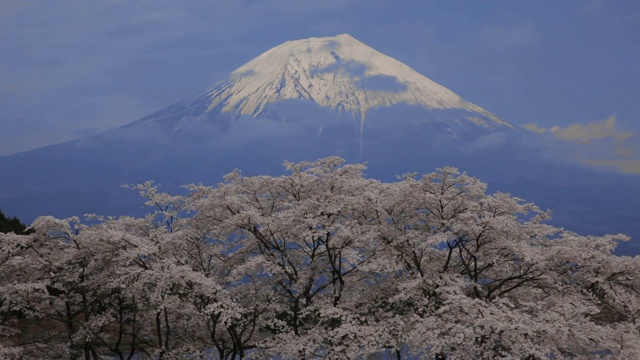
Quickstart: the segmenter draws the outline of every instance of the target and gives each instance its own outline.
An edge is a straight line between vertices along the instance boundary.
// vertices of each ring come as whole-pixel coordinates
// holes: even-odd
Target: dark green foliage
[[[25,224],[21,223],[19,219],[15,216],[10,218],[8,217],[0,210],[0,233],[6,233],[13,232],[16,234],[20,234],[22,235],[31,233],[31,231],[26,231],[27,226]]]

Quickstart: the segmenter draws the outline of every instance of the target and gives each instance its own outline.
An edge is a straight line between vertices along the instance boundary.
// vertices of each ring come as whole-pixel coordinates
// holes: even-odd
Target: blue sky
[[[1,0],[0,11],[0,156],[88,135],[132,121],[203,90],[260,53],[287,40],[348,33],[368,45],[403,62],[462,96],[512,122],[577,144],[590,145],[592,140],[612,142],[606,153],[592,158],[603,162],[622,161],[640,173],[640,142],[636,134],[640,129],[640,3],[636,0],[535,0],[525,1],[503,0],[481,1],[378,0],[168,1],[91,1],[79,0],[27,1]]]

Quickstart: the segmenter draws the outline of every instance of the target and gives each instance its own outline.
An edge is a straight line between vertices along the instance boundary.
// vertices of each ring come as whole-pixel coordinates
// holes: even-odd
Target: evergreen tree
[[[20,235],[23,234],[27,234],[32,231],[26,231],[27,226],[24,224],[15,216],[10,218],[8,217],[0,210],[0,233],[6,233],[13,232]]]

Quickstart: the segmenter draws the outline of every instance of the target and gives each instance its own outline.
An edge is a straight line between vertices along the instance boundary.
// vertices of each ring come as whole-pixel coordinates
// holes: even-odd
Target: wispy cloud
[[[558,126],[549,129],[555,136],[561,139],[578,142],[584,144],[588,144],[595,140],[610,138],[615,140],[617,144],[621,144],[626,139],[634,135],[634,133],[628,132],[622,132],[616,129],[616,119],[614,114],[605,120],[586,124],[573,124],[563,128]]]
[[[527,124],[522,127],[536,133],[541,134],[547,133],[553,135],[557,139],[573,143],[579,145],[588,158],[582,159],[583,163],[594,166],[599,166],[612,167],[626,173],[640,174],[640,159],[634,158],[636,150],[630,145],[639,143],[637,141],[633,141],[636,134],[632,132],[620,130],[617,125],[616,117],[613,115],[605,120],[582,124],[580,123],[572,124],[564,127],[556,126],[546,128],[533,123]],[[600,156],[594,159],[593,156]]]
[[[628,174],[640,174],[640,159],[622,159],[624,160],[616,159],[588,159],[583,161],[584,163],[590,165],[602,167],[608,167],[613,168]]]
[[[542,133],[546,132],[546,129],[542,127],[540,127],[536,124],[534,123],[531,123],[523,125],[524,128],[537,133]]]

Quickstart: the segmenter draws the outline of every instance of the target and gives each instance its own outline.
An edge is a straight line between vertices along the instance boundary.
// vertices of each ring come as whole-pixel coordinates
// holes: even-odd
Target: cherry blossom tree
[[[487,184],[449,167],[422,176],[407,173],[391,184],[365,178],[363,164],[345,164],[341,158],[331,157],[312,162],[285,163],[289,176],[245,176],[235,170],[218,186],[189,185],[187,196],[166,195],[150,182],[130,187],[144,197],[151,210],[144,218],[88,216],[86,220],[39,217],[31,226],[30,235],[0,234],[0,357],[9,359],[58,357],[74,359],[193,358],[234,359],[242,358],[351,359],[385,355],[395,358],[455,359],[640,358],[640,258],[612,255],[617,242],[629,240],[624,235],[583,236],[544,223],[551,215],[532,204],[503,193],[487,194]]]

